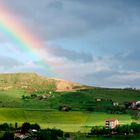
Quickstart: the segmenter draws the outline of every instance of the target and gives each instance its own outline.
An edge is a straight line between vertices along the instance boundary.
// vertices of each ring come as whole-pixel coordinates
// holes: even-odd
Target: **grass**
[[[128,101],[132,101],[139,100],[140,98],[140,91],[136,90],[128,89],[110,89],[100,88],[96,88],[90,91],[88,92],[92,94],[93,94],[94,98],[99,98],[108,99],[112,99],[114,101],[121,103]]]
[[[41,125],[41,127],[46,128],[48,127],[53,128],[53,127],[61,129],[65,131],[74,132],[81,131],[83,132],[88,131],[90,130],[92,126],[98,125],[100,126],[104,126],[105,120],[111,118],[115,118],[119,119],[120,123],[123,124],[128,124],[134,121],[129,115],[111,115],[104,113],[99,113],[95,112],[95,113],[82,112],[78,111],[72,112],[61,112],[55,111],[37,110],[29,110],[16,108],[10,109],[12,108],[0,108],[0,122],[2,123],[6,122],[14,124],[16,122],[21,125],[24,122],[37,123]]]
[[[113,99],[122,103],[126,101],[133,100],[138,100],[140,95],[139,92],[128,90],[112,89],[114,90],[108,89],[94,89],[87,91],[74,92],[70,92],[54,93],[54,97],[47,100],[42,100],[30,99],[25,100],[21,99],[22,94],[23,95],[28,95],[30,94],[23,91],[25,90],[17,89],[10,89],[12,90],[4,91],[0,91],[0,123],[2,123],[6,122],[14,124],[16,121],[20,125],[24,122],[36,123],[40,124],[42,128],[57,128],[61,129],[65,131],[74,132],[80,131],[83,132],[88,132],[91,128],[91,127],[96,125],[100,126],[104,126],[105,121],[106,119],[117,118],[120,122],[120,124],[130,124],[133,120],[130,115],[124,114],[126,115],[105,114],[107,113],[99,112],[93,112],[91,113],[83,111],[60,112],[56,110],[51,109],[54,108],[58,109],[59,104],[67,104],[79,109],[85,106],[85,104],[90,102],[91,101],[95,101],[95,98],[109,99]]]
[[[47,86],[49,84],[48,81],[45,82],[46,79],[35,74],[21,74],[8,75],[0,75],[0,83],[1,87],[13,85],[13,88],[6,90],[0,90],[0,122],[2,123],[6,122],[14,124],[16,121],[20,126],[24,122],[37,123],[41,125],[41,127],[45,128],[49,127],[52,128],[54,127],[59,128],[65,131],[76,132],[78,131],[85,132],[90,130],[92,126],[98,125],[103,127],[106,119],[117,118],[121,124],[130,124],[133,120],[130,115],[125,114],[125,115],[106,114],[108,106],[112,106],[111,100],[120,104],[124,104],[124,102],[135,101],[140,100],[140,91],[136,90],[128,89],[115,89],[95,88],[91,88],[87,90],[80,91],[74,92],[59,92],[53,93],[53,97],[46,100],[30,99],[21,99],[22,95],[28,96],[31,94],[26,91],[25,93],[25,89],[21,89],[22,85],[28,85],[29,89],[35,87],[43,91]],[[75,111],[67,112],[61,112],[57,111],[59,106],[60,105],[68,105]],[[96,108],[96,111],[103,111],[101,112],[93,112],[89,113],[85,111],[88,107],[92,107]],[[105,100],[101,102],[96,102],[97,97]]]
[[[81,103],[85,103],[87,101],[96,101],[94,100],[98,98],[105,99],[110,99],[117,102],[122,103],[132,101],[136,101],[140,99],[140,91],[136,90],[124,89],[112,89],[98,88],[94,88],[92,89],[87,90],[83,91],[75,92],[71,93],[73,92],[68,92],[64,94],[62,94],[61,98],[60,96],[61,102],[77,104],[80,102]]]
[[[118,136],[114,137],[116,136],[113,137],[109,137],[95,136],[90,137],[82,136],[76,136],[75,135],[74,140],[119,140],[117,139],[122,140],[128,140],[126,139],[130,140],[134,139],[135,140],[139,140],[140,138],[139,136],[124,136],[123,137],[121,136],[116,137]]]
[[[115,89],[95,88],[91,88],[84,91],[70,92],[53,93],[54,98],[50,98],[46,100],[29,99],[25,100],[21,99],[22,95],[29,95],[31,94],[24,91],[26,90],[21,88],[22,86],[20,85],[28,84],[28,88],[38,87],[39,85],[39,92],[41,87],[42,91],[43,91],[43,87],[47,87],[48,83],[49,84],[46,80],[46,83],[43,81],[44,79],[36,74],[28,73],[29,74],[23,73],[19,73],[15,74],[6,74],[0,75],[0,85],[4,88],[5,84],[10,85],[10,84],[14,87],[10,89],[5,91],[0,90],[0,107],[24,108],[45,109],[57,109],[60,105],[64,104],[68,105],[72,107],[72,110],[87,110],[88,107],[91,106],[97,111],[97,110],[104,111],[109,107],[107,106],[112,106],[112,102],[106,101],[107,100],[112,100],[115,102],[119,102],[119,104],[124,104],[124,102],[132,101],[136,101],[140,99],[140,91],[136,90],[128,89]],[[105,99],[104,102],[98,104],[98,103],[94,100],[98,98]],[[45,83],[46,86],[44,86]]]
[[[28,95],[30,94],[24,91],[25,90],[14,88],[16,89],[11,89],[7,91],[0,91],[0,107],[16,108],[31,108],[38,109],[36,108],[40,109],[38,108],[43,109],[41,108],[46,109],[44,108],[48,109],[49,107],[48,103],[49,105],[49,103],[45,101],[35,100],[24,100],[22,99],[22,95]]]

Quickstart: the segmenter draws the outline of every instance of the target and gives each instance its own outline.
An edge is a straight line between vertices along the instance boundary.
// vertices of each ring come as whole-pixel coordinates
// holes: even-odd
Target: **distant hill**
[[[83,86],[77,83],[75,83],[68,81],[60,79],[55,78],[51,78],[42,76],[35,73],[9,73],[5,74],[0,74],[0,90],[7,90],[13,88],[19,88],[26,89],[30,91],[47,90],[64,91],[73,91],[81,89],[84,89],[88,87],[84,86]]]

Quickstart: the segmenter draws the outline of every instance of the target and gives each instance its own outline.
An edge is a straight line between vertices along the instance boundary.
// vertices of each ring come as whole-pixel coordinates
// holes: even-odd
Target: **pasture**
[[[117,118],[120,122],[120,124],[129,124],[134,121],[129,115],[116,115],[96,112],[92,113],[76,111],[68,112],[51,111],[43,110],[24,109],[16,108],[0,108],[0,123],[4,123],[5,122],[10,123],[14,125],[16,121],[20,125],[24,122],[37,123],[43,128],[57,128],[61,129],[65,131],[72,132],[77,132],[79,131],[84,132],[88,132],[91,128],[93,126],[104,126],[105,122],[105,120],[113,118]]]
[[[37,123],[43,128],[58,128],[70,132],[77,132],[79,131],[84,132],[88,132],[92,126],[104,126],[105,120],[115,118],[119,120],[120,124],[129,124],[134,121],[129,114],[109,114],[105,113],[110,106],[113,107],[112,102],[118,102],[120,106],[125,104],[123,103],[126,102],[140,100],[140,91],[131,89],[116,89],[94,88],[90,88],[85,90],[81,90],[73,92],[53,92],[51,97],[47,99],[22,99],[22,96],[29,96],[33,94],[19,87],[14,87],[7,90],[0,90],[0,124],[5,122],[10,123],[14,125],[16,121],[20,126],[24,122]],[[73,111],[67,112],[62,112],[58,111],[59,105],[67,105],[71,107]],[[5,86],[5,82],[9,82],[8,84],[12,83],[12,86],[17,80],[13,83],[13,80],[6,79],[7,81],[1,81],[1,86]],[[90,112],[87,111],[89,107],[93,107],[94,110]],[[102,102],[97,102],[96,99],[102,99]],[[33,77],[27,77],[27,81]],[[37,87],[34,84],[33,87]],[[22,84],[22,79],[21,82]],[[39,92],[40,94],[40,89]]]

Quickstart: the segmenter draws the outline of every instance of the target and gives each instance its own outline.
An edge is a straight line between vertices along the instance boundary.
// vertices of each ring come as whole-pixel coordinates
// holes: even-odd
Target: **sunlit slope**
[[[35,73],[10,73],[6,74],[0,74],[0,90],[8,90],[14,88],[19,88],[27,90],[31,92],[33,91],[42,90],[47,90],[64,91],[73,91],[77,89],[81,88],[83,87],[79,84],[64,80],[60,79],[53,78],[49,78],[44,76],[41,76]]]
[[[99,88],[84,86],[67,81],[54,78],[49,78],[41,76],[35,73],[16,73],[14,74],[0,74],[0,107],[6,107],[27,108],[32,108],[55,109],[59,110],[58,109],[60,105],[67,105],[72,107],[72,110],[85,110],[90,106],[95,106],[95,107],[102,104],[102,106],[99,110],[104,110],[106,106],[110,105],[110,99],[114,102],[118,102],[120,104],[124,104],[125,102],[134,101],[140,100],[140,92],[139,90],[131,89],[119,89]],[[53,90],[52,94],[49,98],[41,100],[39,99],[27,99],[23,100],[21,96],[29,96],[32,94],[43,94],[50,93],[48,92],[52,90]],[[96,99],[101,99],[105,101],[103,102],[96,102]]]
[[[54,111],[36,110],[32,110],[18,109],[14,108],[14,109],[5,108],[1,108],[0,111],[0,123],[2,123],[6,122],[11,123],[14,125],[16,121],[20,125],[24,122],[37,123],[41,125],[41,127],[46,128],[50,127],[51,128],[58,128],[67,131],[75,132],[76,131],[82,131],[84,132],[90,130],[92,126],[104,126],[105,124],[105,120],[111,118],[118,118],[120,122],[120,124],[129,124],[133,121],[136,121],[132,119],[131,116],[125,114],[125,115],[108,114],[104,113],[99,113],[93,112],[95,113],[79,112],[80,111],[72,112],[62,112]]]

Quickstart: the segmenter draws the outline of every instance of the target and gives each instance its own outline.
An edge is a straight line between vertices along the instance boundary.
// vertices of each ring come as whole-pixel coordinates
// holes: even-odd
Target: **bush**
[[[131,124],[131,129],[133,130],[134,134],[140,134],[140,124],[138,124],[134,122],[132,123]]]
[[[115,106],[111,107],[108,108],[108,113],[115,114],[125,114],[126,112],[126,111],[125,107]]]
[[[122,134],[120,135],[133,134],[140,134],[140,124],[138,124],[134,122],[132,123],[130,124],[132,125],[126,125],[118,126],[114,129],[107,129],[103,127],[103,128],[96,126],[92,127],[91,132],[88,134],[93,135],[110,135],[115,134],[119,135]]]
[[[23,123],[22,127],[21,130],[22,128],[22,133],[27,133],[31,127],[30,123],[26,122],[24,123]]]
[[[0,125],[0,130],[4,131],[8,131],[10,128],[10,126],[6,123]]]
[[[14,140],[14,134],[10,132],[5,132],[5,134],[4,134],[2,139],[5,140]]]
[[[58,109],[60,111],[70,111],[71,109],[71,107],[67,105],[60,105]]]
[[[45,130],[40,130],[38,133],[37,139],[40,140],[58,140],[58,137],[63,137],[63,131],[55,129],[43,129]]]
[[[40,126],[37,124],[30,124],[30,128],[33,129],[40,130]]]

